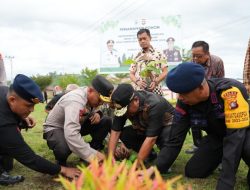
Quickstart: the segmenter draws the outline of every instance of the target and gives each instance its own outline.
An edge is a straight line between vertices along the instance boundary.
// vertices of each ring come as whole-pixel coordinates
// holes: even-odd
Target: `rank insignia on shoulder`
[[[234,109],[238,108],[238,104],[236,99],[235,101],[233,101],[229,103],[229,107],[230,109]]]

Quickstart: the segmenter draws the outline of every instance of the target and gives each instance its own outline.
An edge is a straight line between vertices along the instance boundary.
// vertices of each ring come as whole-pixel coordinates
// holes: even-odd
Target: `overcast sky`
[[[96,0],[87,1],[79,0],[44,0],[40,1],[32,0],[0,0],[0,52],[5,56],[14,56],[13,63],[13,76],[18,73],[23,73],[30,76],[36,74],[46,74],[54,71],[66,73],[79,73],[84,67],[97,68],[100,60],[100,36],[99,27],[101,23],[110,20],[132,20],[144,18],[149,19],[159,19],[163,16],[180,14],[182,17],[182,27],[183,47],[187,49],[197,40],[206,40],[210,45],[210,52],[221,57],[223,59],[225,66],[226,77],[235,77],[242,78],[244,58],[248,41],[250,37],[250,0],[241,0],[237,1],[233,0],[190,0],[186,1],[182,0],[104,0],[106,1]],[[10,60],[5,58],[6,71],[9,79],[11,78]]]

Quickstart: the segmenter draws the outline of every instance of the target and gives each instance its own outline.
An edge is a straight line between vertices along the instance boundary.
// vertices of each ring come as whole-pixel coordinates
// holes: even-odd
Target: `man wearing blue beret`
[[[21,163],[30,168],[34,170],[39,172],[48,174],[55,175],[60,173],[70,178],[76,178],[79,174],[79,170],[72,168],[66,168],[66,167],[54,164],[39,156],[34,153],[31,148],[27,145],[22,136],[20,130],[23,128],[31,128],[35,126],[35,121],[29,116],[31,112],[33,112],[35,104],[43,101],[43,97],[41,92],[37,84],[25,75],[20,74],[15,77],[13,84],[9,88],[6,86],[0,86],[0,155],[8,156],[14,158]],[[15,180],[11,178],[7,178],[1,181],[3,186],[4,185],[12,184],[24,180],[24,177],[19,180]]]
[[[161,172],[165,172],[170,167],[177,157],[181,149],[190,126],[198,126],[208,134],[201,141],[199,148],[187,163],[185,169],[185,176],[192,178],[204,178],[208,176],[217,168],[218,164],[222,161],[222,170],[219,177],[216,190],[233,190],[235,185],[236,177],[235,177],[241,158],[245,161],[249,167],[250,161],[250,141],[249,118],[249,113],[248,94],[243,84],[233,79],[224,78],[216,79],[205,79],[205,70],[201,65],[193,63],[182,63],[168,73],[166,84],[170,90],[179,94],[172,127],[169,140],[164,150],[165,154],[161,154],[164,158],[161,163],[159,161],[157,166]],[[248,184],[250,181],[250,175],[248,172]]]
[[[205,75],[206,79],[215,78],[223,78],[224,76],[224,66],[223,61],[220,57],[211,54],[209,49],[209,45],[207,42],[203,41],[197,41],[192,44],[192,62],[199,64],[205,69]],[[186,150],[186,153],[193,153],[198,149],[202,136],[202,132],[199,128],[193,127],[191,127],[194,145],[192,149]]]

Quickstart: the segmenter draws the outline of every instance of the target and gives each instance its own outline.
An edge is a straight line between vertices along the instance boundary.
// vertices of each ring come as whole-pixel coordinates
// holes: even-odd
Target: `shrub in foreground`
[[[61,176],[56,180],[62,183],[62,184],[66,190],[187,190],[191,190],[190,186],[179,184],[175,182],[182,177],[180,176],[168,180],[164,180],[161,176],[158,170],[154,166],[148,169],[144,168],[140,170],[136,170],[136,160],[132,166],[127,165],[125,160],[120,163],[112,161],[111,156],[108,159],[104,161],[102,165],[99,164],[97,160],[93,160],[88,167],[82,166],[78,168],[82,171],[80,177],[76,180],[70,181]],[[152,174],[155,176],[152,178]]]

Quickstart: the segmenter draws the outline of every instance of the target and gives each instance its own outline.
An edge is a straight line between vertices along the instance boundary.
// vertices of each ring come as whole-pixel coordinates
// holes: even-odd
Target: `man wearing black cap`
[[[24,75],[20,74],[15,77],[13,84],[9,87],[0,86],[0,155],[8,156],[14,158],[21,163],[30,168],[36,171],[53,175],[60,173],[69,177],[72,178],[80,174],[78,170],[74,168],[68,168],[54,164],[35,154],[31,149],[25,142],[20,132],[20,128],[31,128],[35,126],[35,122],[29,115],[34,109],[34,105],[44,100],[41,92],[38,86],[31,79]],[[16,179],[6,176],[5,181],[3,178],[0,181],[3,185],[13,184],[24,180],[24,178],[18,175]]]
[[[115,116],[113,120],[113,124],[111,129],[111,133],[108,147],[109,153],[115,153],[117,143],[119,138],[125,145],[125,146],[138,152],[138,159],[140,163],[144,161],[149,155],[154,145],[157,144],[161,150],[165,145],[168,139],[169,133],[172,123],[174,109],[169,102],[168,102],[162,97],[153,93],[145,91],[135,91],[130,84],[120,84],[117,88],[112,94],[111,98],[113,106],[116,108],[114,112]],[[132,122],[131,126],[124,127],[125,123],[128,118]],[[158,154],[161,155],[161,152]]]
[[[174,45],[175,39],[173,37],[169,37],[166,41],[167,41],[168,47],[168,49],[163,50],[163,52],[165,55],[167,59],[167,62],[181,62],[182,60],[181,56],[180,51],[175,48]]]
[[[82,159],[88,162],[94,157],[97,157],[101,161],[105,156],[97,150],[103,149],[103,141],[109,132],[112,121],[109,117],[103,116],[102,112],[97,109],[96,108],[104,102],[111,102],[109,97],[113,89],[113,85],[103,77],[98,75],[93,79],[91,87],[81,87],[62,96],[50,112],[44,124],[44,137],[47,141],[48,146],[53,152],[58,163],[65,165],[68,157],[72,152],[79,156]],[[81,136],[91,134],[92,140],[90,143],[86,143]]]
[[[249,167],[250,161],[250,141],[249,118],[249,111],[248,96],[245,88],[243,84],[233,79],[222,78],[218,79],[205,79],[205,70],[201,65],[193,63],[183,63],[178,66],[169,72],[166,83],[170,90],[179,94],[178,101],[176,106],[174,119],[170,137],[166,147],[164,148],[162,162],[158,162],[158,167],[161,172],[165,172],[172,164],[178,155],[181,149],[187,133],[191,126],[198,126],[208,134],[201,141],[199,148],[187,163],[185,169],[185,176],[193,178],[204,178],[210,175],[222,160],[222,168],[216,189],[219,190],[233,190],[236,180],[235,176],[242,157]],[[250,181],[250,175],[248,171],[248,184]]]

